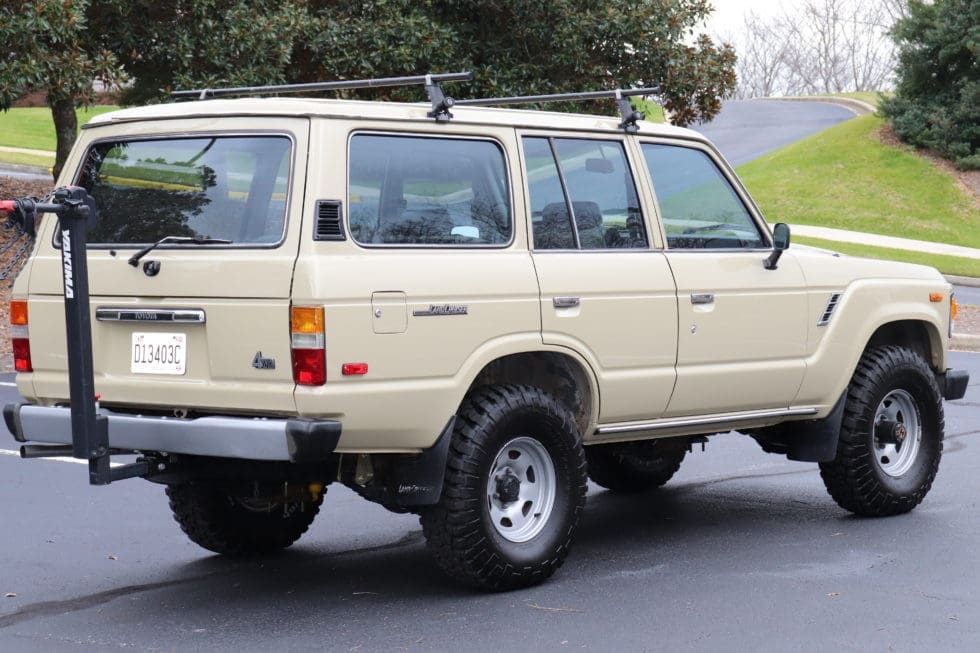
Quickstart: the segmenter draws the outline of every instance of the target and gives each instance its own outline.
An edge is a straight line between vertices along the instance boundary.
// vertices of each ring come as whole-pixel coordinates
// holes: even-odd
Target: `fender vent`
[[[817,326],[826,326],[829,322],[835,310],[839,303],[842,293],[836,292],[837,293],[832,293],[824,310],[820,318],[817,323]]]
[[[314,232],[314,240],[345,240],[342,217],[342,202],[333,200],[318,200],[316,203],[316,220]]]

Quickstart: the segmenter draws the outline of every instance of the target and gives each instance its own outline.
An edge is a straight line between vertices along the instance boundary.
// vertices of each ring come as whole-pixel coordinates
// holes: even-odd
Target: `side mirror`
[[[773,229],[773,251],[768,258],[763,262],[766,269],[773,270],[777,268],[777,263],[782,253],[785,249],[789,248],[791,240],[789,224],[781,223],[777,223]]]

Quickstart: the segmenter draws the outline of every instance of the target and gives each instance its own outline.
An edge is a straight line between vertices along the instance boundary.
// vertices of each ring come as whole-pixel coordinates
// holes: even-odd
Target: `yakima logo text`
[[[68,230],[62,230],[62,237],[63,262],[64,270],[64,281],[65,297],[70,299],[74,298],[73,281],[73,275],[71,257],[70,235]]]

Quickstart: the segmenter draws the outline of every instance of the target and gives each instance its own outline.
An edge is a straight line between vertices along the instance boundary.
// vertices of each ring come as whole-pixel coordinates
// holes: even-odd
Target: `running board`
[[[645,432],[704,426],[715,426],[729,424],[737,424],[752,421],[801,416],[811,416],[818,413],[818,408],[792,408],[749,412],[732,415],[693,418],[671,419],[640,423],[635,422],[604,425],[597,428],[596,435],[610,435],[637,432]]]

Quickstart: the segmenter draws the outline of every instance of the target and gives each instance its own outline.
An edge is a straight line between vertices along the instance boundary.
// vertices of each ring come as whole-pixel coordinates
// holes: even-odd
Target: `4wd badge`
[[[251,366],[260,370],[272,370],[276,369],[276,362],[274,358],[264,358],[261,351],[257,351],[254,357]]]

